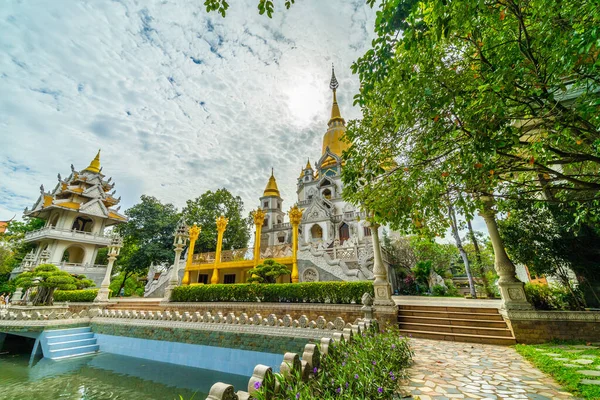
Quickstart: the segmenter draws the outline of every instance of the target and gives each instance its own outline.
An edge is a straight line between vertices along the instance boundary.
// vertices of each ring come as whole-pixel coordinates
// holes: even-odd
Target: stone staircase
[[[475,343],[503,345],[514,345],[516,341],[512,332],[496,308],[457,307],[417,305],[398,305],[398,323],[401,333],[417,338]]]
[[[96,338],[90,327],[73,328],[52,330],[45,331],[46,346],[44,346],[44,356],[53,360],[59,360],[76,357],[94,354],[99,351],[99,346]]]

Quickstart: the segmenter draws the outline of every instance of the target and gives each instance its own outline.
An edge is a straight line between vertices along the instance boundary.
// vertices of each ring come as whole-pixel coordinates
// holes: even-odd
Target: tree
[[[462,241],[459,234],[459,226],[457,221],[456,214],[452,205],[448,205],[448,211],[452,234],[455,240],[457,248],[459,252],[464,265],[469,284],[470,292],[472,298],[476,298],[476,292],[473,277],[471,273],[470,262],[466,252],[462,244]]]
[[[172,263],[174,259],[173,241],[175,232],[180,215],[172,204],[164,204],[154,197],[142,195],[140,202],[124,212],[129,217],[129,221],[114,228],[123,238],[123,247],[119,257],[116,261],[119,270],[124,276],[119,292],[130,275],[135,274],[144,276],[152,263]]]
[[[42,219],[30,217],[26,217],[23,222],[14,220],[9,222],[6,232],[0,235],[0,246],[2,249],[0,252],[0,275],[8,274],[23,261],[23,259],[36,245],[29,243],[24,243],[23,240],[25,233],[37,230],[43,227],[46,222]]]
[[[56,289],[65,290],[76,290],[94,286],[94,282],[88,279],[83,275],[74,276],[65,271],[61,271],[55,266],[51,264],[41,264],[31,271],[20,274],[16,279],[15,283],[16,287],[21,287],[26,290],[30,288],[38,288],[32,302],[35,305],[52,305],[54,292]]]
[[[278,263],[272,259],[266,259],[263,263],[252,269],[248,271],[248,275],[251,277],[246,280],[250,283],[276,283],[277,279],[281,276],[290,275],[290,270],[285,265]]]
[[[229,220],[223,236],[222,250],[240,249],[247,247],[250,236],[250,231],[247,218],[242,217],[243,213],[243,200],[238,196],[233,196],[227,189],[223,188],[215,191],[207,191],[197,198],[193,200],[188,200],[182,212],[186,222],[190,225],[196,222],[201,228],[201,232],[196,242],[194,252],[204,252],[215,251],[217,243],[217,233],[216,220],[220,215],[224,215]]]

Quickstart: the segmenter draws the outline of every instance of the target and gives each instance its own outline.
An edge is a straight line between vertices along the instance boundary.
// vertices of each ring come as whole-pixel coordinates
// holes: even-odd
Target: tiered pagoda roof
[[[111,183],[112,177],[105,181],[100,164],[100,150],[87,168],[77,172],[71,164],[71,173],[68,178],[62,179],[59,173],[58,182],[54,190],[46,192],[42,184],[40,188],[40,196],[31,210],[25,209],[24,215],[47,219],[51,211],[55,209],[63,209],[75,211],[79,213],[108,219],[106,225],[112,225],[127,221],[127,217],[119,212],[120,207],[111,208],[119,204],[121,197],[115,199],[114,182]]]

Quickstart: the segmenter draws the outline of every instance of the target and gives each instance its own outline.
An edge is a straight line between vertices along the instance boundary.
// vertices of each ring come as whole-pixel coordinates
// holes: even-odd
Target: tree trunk
[[[489,297],[493,297],[493,292],[490,290],[489,283],[483,264],[481,256],[481,252],[475,235],[472,226],[471,220],[467,218],[467,224],[470,238],[473,244],[475,252],[477,265],[476,268],[478,271],[487,296]]]
[[[119,296],[119,294],[124,287],[127,279],[131,274],[131,272],[126,272],[124,276],[123,280],[115,296]]]
[[[470,265],[467,254],[462,245],[462,242],[459,234],[457,221],[455,211],[452,205],[448,205],[448,209],[452,231],[458,249],[464,264],[469,284],[470,293],[473,298],[476,298],[476,292],[474,283],[470,268]]]
[[[53,295],[56,288],[51,288],[42,286],[38,286],[36,294],[32,301],[33,305],[38,306],[48,306],[53,305]]]

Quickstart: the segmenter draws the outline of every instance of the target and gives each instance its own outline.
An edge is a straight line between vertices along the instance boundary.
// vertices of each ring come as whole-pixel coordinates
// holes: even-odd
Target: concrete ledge
[[[600,312],[596,311],[539,311],[503,311],[502,313],[510,327],[518,343],[531,344],[543,343],[554,340],[600,341]]]

